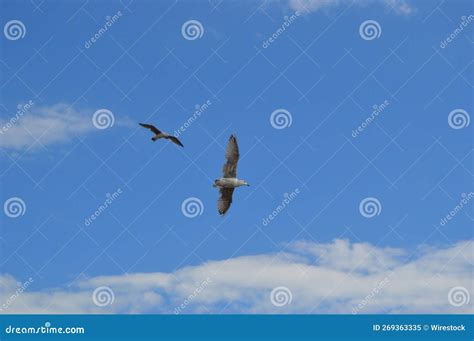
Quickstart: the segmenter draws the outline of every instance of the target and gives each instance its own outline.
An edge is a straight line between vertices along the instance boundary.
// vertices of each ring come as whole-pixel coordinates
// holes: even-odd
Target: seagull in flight
[[[237,179],[237,165],[239,158],[239,150],[236,137],[235,135],[231,135],[229,139],[226,151],[226,162],[223,167],[223,177],[214,181],[213,187],[219,188],[220,192],[220,197],[217,205],[219,214],[224,215],[228,210],[232,202],[232,196],[235,188],[242,186],[251,186],[244,180]]]
[[[150,124],[139,123],[139,125],[150,130],[155,134],[155,135],[150,139],[155,142],[157,140],[162,138],[167,139],[182,147],[184,147],[182,143],[174,136],[161,131],[154,126]]]

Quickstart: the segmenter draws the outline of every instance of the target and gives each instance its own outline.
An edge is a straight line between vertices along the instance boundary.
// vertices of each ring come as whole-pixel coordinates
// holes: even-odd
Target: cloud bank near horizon
[[[301,241],[288,245],[288,251],[283,253],[243,256],[217,261],[210,261],[194,266],[187,266],[170,273],[135,273],[82,279],[61,288],[34,290],[34,283],[19,291],[25,284],[7,274],[0,275],[0,313],[318,313],[474,313],[470,300],[470,294],[473,290],[472,274],[474,261],[473,256],[474,241],[463,241],[447,248],[433,247],[420,247],[414,255],[403,249],[383,248],[366,243],[354,243],[339,239],[325,244]]]

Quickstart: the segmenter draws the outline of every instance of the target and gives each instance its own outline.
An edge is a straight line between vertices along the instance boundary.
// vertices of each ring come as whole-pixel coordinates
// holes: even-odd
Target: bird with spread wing
[[[239,150],[236,137],[235,135],[231,135],[229,139],[226,151],[226,162],[223,167],[223,177],[214,181],[213,186],[219,188],[220,192],[220,197],[218,201],[218,211],[220,215],[224,215],[231,206],[234,189],[241,186],[251,186],[244,180],[237,179],[237,165],[239,158]]]
[[[182,143],[174,136],[161,131],[153,125],[149,124],[139,123],[139,125],[150,130],[151,131],[155,134],[151,139],[152,141],[156,141],[159,139],[163,139],[161,138],[167,139],[182,147],[184,147]]]

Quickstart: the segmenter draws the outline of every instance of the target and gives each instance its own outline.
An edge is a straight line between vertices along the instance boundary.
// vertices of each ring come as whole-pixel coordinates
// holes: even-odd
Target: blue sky
[[[317,267],[330,249],[344,260],[359,256],[357,244],[391,258],[378,263],[414,266],[430,254],[425,247],[452,253],[433,275],[443,276],[452,259],[461,257],[459,269],[433,295],[443,294],[438,305],[413,309],[431,312],[454,310],[446,301],[448,290],[456,285],[472,292],[472,282],[464,281],[472,272],[472,191],[472,124],[466,124],[472,112],[472,5],[467,1],[367,1],[363,3],[289,0],[269,2],[163,1],[156,3],[142,1],[58,2],[2,1],[1,22],[4,27],[13,19],[24,24],[24,37],[1,36],[1,122],[3,127],[14,118],[18,106],[33,102],[1,135],[1,202],[13,197],[21,198],[27,208],[19,218],[1,214],[1,259],[5,293],[32,277],[35,281],[13,307],[39,309],[27,297],[63,291],[73,295],[103,283],[98,278],[123,278],[125,274],[165,274],[171,278],[189,269],[201,269],[220,261],[245,260],[258,267],[258,259],[281,253],[298,258],[291,250],[317,247],[318,258],[302,262]],[[217,193],[211,182],[220,176],[227,141],[231,133],[237,134],[241,153],[238,175],[252,185],[235,190],[233,204],[225,218],[217,215]],[[243,280],[237,294],[207,300],[192,308],[197,312],[274,312],[273,307],[257,300]],[[209,105],[180,135],[184,150],[166,141],[150,142],[151,134],[136,124],[147,121],[171,133],[187,122],[204,102]],[[207,276],[197,278],[178,294],[152,289],[157,305],[146,310],[169,312]],[[347,307],[340,307],[337,298],[314,311],[299,302],[297,284],[293,283],[293,312],[348,312],[358,299],[371,291],[368,283]],[[93,113],[103,108],[113,113],[114,125],[105,129],[97,129],[92,122]],[[184,216],[181,203],[191,197],[201,200],[200,214],[192,218]],[[283,108],[291,118],[290,125],[276,130],[269,120],[273,112]],[[185,39],[181,27],[191,19],[202,24],[201,36]],[[365,218],[358,205],[366,198],[378,199],[377,215]],[[88,226],[84,222],[118,189],[122,193]],[[103,280],[115,293],[117,312],[132,312],[111,280]],[[299,193],[266,227],[263,222],[296,189]],[[364,37],[359,27],[368,20],[376,21],[378,36]],[[288,288],[284,275],[273,284],[254,288],[263,297],[278,283]],[[410,311],[410,306],[394,308],[382,302],[372,307],[373,311]],[[91,44],[86,43],[116,14],[116,21]],[[469,198],[445,225],[440,221],[461,203],[463,192]],[[346,273],[353,269],[333,260],[325,265]],[[455,130],[447,118],[451,112],[465,122]],[[255,267],[230,269],[247,276]],[[382,111],[373,115],[373,106],[385,103]],[[369,119],[368,124],[354,137],[353,131]],[[74,308],[57,307],[59,312]],[[217,287],[219,275],[212,281]]]

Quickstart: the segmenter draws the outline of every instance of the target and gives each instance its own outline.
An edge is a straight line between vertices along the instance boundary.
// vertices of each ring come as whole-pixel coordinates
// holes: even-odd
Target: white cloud
[[[79,136],[92,132],[100,132],[92,123],[92,116],[95,110],[87,110],[79,111],[67,104],[62,103],[49,106],[41,106],[34,104],[28,105],[27,109],[21,109],[13,116],[6,120],[0,118],[0,147],[15,150],[35,150],[44,146],[48,146],[59,143],[65,143]]]
[[[411,6],[407,0],[337,0],[288,0],[289,5],[292,10],[298,11],[302,13],[308,13],[339,6],[345,4],[347,5],[351,3],[358,6],[366,6],[372,4],[379,4],[384,6],[389,9],[393,9],[395,13],[404,15],[408,15],[414,12],[414,8]]]
[[[290,245],[289,252],[238,257],[220,261],[211,261],[195,266],[184,267],[172,273],[141,273],[96,277],[72,283],[68,289],[63,288],[35,291],[32,286],[12,300],[11,296],[21,284],[9,275],[0,276],[0,309],[3,302],[10,302],[3,312],[15,313],[171,313],[180,305],[182,313],[230,313],[351,313],[355,311],[362,313],[474,313],[473,305],[467,304],[457,307],[449,303],[448,293],[452,287],[461,286],[473,293],[473,241],[460,242],[448,248],[427,247],[417,250],[417,255],[413,256],[406,250],[378,247],[365,243],[351,243],[346,240],[337,240],[327,244],[301,242]],[[113,290],[115,298],[113,304],[103,307],[95,306],[92,300],[92,293],[98,286],[108,286]],[[281,286],[288,287],[292,294],[291,304],[281,307],[272,306],[270,295],[272,289]]]

